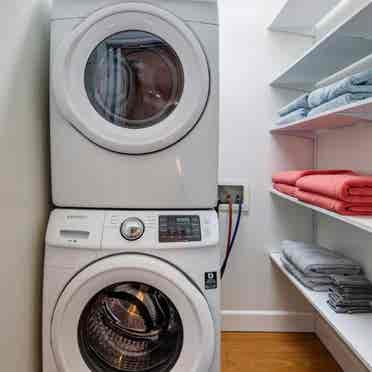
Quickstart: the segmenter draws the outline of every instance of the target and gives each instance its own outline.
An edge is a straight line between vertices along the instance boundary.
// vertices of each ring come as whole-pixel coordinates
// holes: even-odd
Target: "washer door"
[[[57,104],[64,117],[91,141],[107,149],[117,152],[129,154],[143,154],[161,150],[174,144],[190,132],[197,123],[205,108],[209,93],[209,70],[204,52],[197,38],[186,24],[169,12],[148,4],[136,3],[128,3],[105,8],[93,14],[72,31],[57,50],[53,60],[52,77],[52,85]]]
[[[123,254],[98,261],[81,272],[67,285],[59,299],[54,312],[51,329],[51,343],[56,363],[60,372],[144,372],[204,372],[209,370],[214,355],[215,343],[215,332],[209,307],[203,295],[185,275],[170,264],[151,256],[132,254]]]

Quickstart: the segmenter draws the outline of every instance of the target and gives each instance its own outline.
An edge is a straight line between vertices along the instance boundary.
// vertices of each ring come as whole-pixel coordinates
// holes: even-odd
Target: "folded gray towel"
[[[355,306],[339,306],[333,303],[332,300],[328,300],[327,303],[336,313],[345,314],[353,314],[368,313],[372,313],[372,306],[365,307]]]
[[[278,111],[279,116],[283,117],[299,109],[309,109],[308,100],[308,94],[304,94],[288,104],[288,105],[284,107]]]
[[[342,275],[331,275],[330,277],[332,281],[336,286],[350,288],[357,288],[361,289],[370,290],[372,291],[372,283],[363,275],[352,275],[348,276]]]
[[[336,292],[329,291],[329,299],[331,299],[332,300],[334,304],[344,306],[371,306],[372,300],[372,298],[368,298],[370,299],[364,297],[360,298],[348,298],[340,295]]]
[[[332,289],[333,287],[335,292],[336,291],[342,295],[372,295],[372,291],[369,289],[360,288],[354,287],[346,287],[334,286],[332,283]]]
[[[319,292],[328,292],[331,284],[330,278],[326,276],[307,276],[302,273],[290,262],[283,256],[281,256],[281,260],[286,270],[291,274],[303,285],[309,289]]]
[[[337,274],[346,275],[355,275],[360,274],[362,270],[360,265],[354,261],[336,252],[324,248],[317,245],[294,241],[283,241],[281,244],[283,255],[301,272],[306,275],[312,275],[316,274],[325,275]]]

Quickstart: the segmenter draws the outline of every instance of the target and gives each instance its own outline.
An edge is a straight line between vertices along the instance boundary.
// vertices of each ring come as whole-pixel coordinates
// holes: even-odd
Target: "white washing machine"
[[[213,208],[217,200],[218,138],[219,128],[218,25],[216,0],[150,0],[141,2],[120,0],[55,0],[51,28],[51,143],[52,192],[55,205],[62,207],[104,208],[191,209]]]
[[[214,211],[156,212],[73,210],[55,210],[50,217],[46,239],[43,307],[43,371],[51,372],[220,372],[220,297],[218,231],[218,220]]]

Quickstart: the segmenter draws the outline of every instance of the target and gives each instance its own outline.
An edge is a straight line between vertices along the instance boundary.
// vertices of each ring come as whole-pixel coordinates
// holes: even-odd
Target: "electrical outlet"
[[[228,198],[230,197],[233,203],[238,204],[239,202],[244,203],[244,186],[240,185],[219,185],[218,188],[218,196],[220,203],[224,204],[228,204],[229,202]]]

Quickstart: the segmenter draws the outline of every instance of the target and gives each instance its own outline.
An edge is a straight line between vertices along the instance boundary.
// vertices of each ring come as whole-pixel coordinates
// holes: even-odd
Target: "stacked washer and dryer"
[[[220,262],[218,220],[214,210],[217,200],[218,134],[219,115],[218,98],[218,24],[216,0],[149,0],[145,2],[116,0],[54,0],[51,30],[51,156],[53,201],[56,208],[51,214],[46,235],[43,312],[43,371],[51,372],[220,372],[220,321],[219,268]]]

